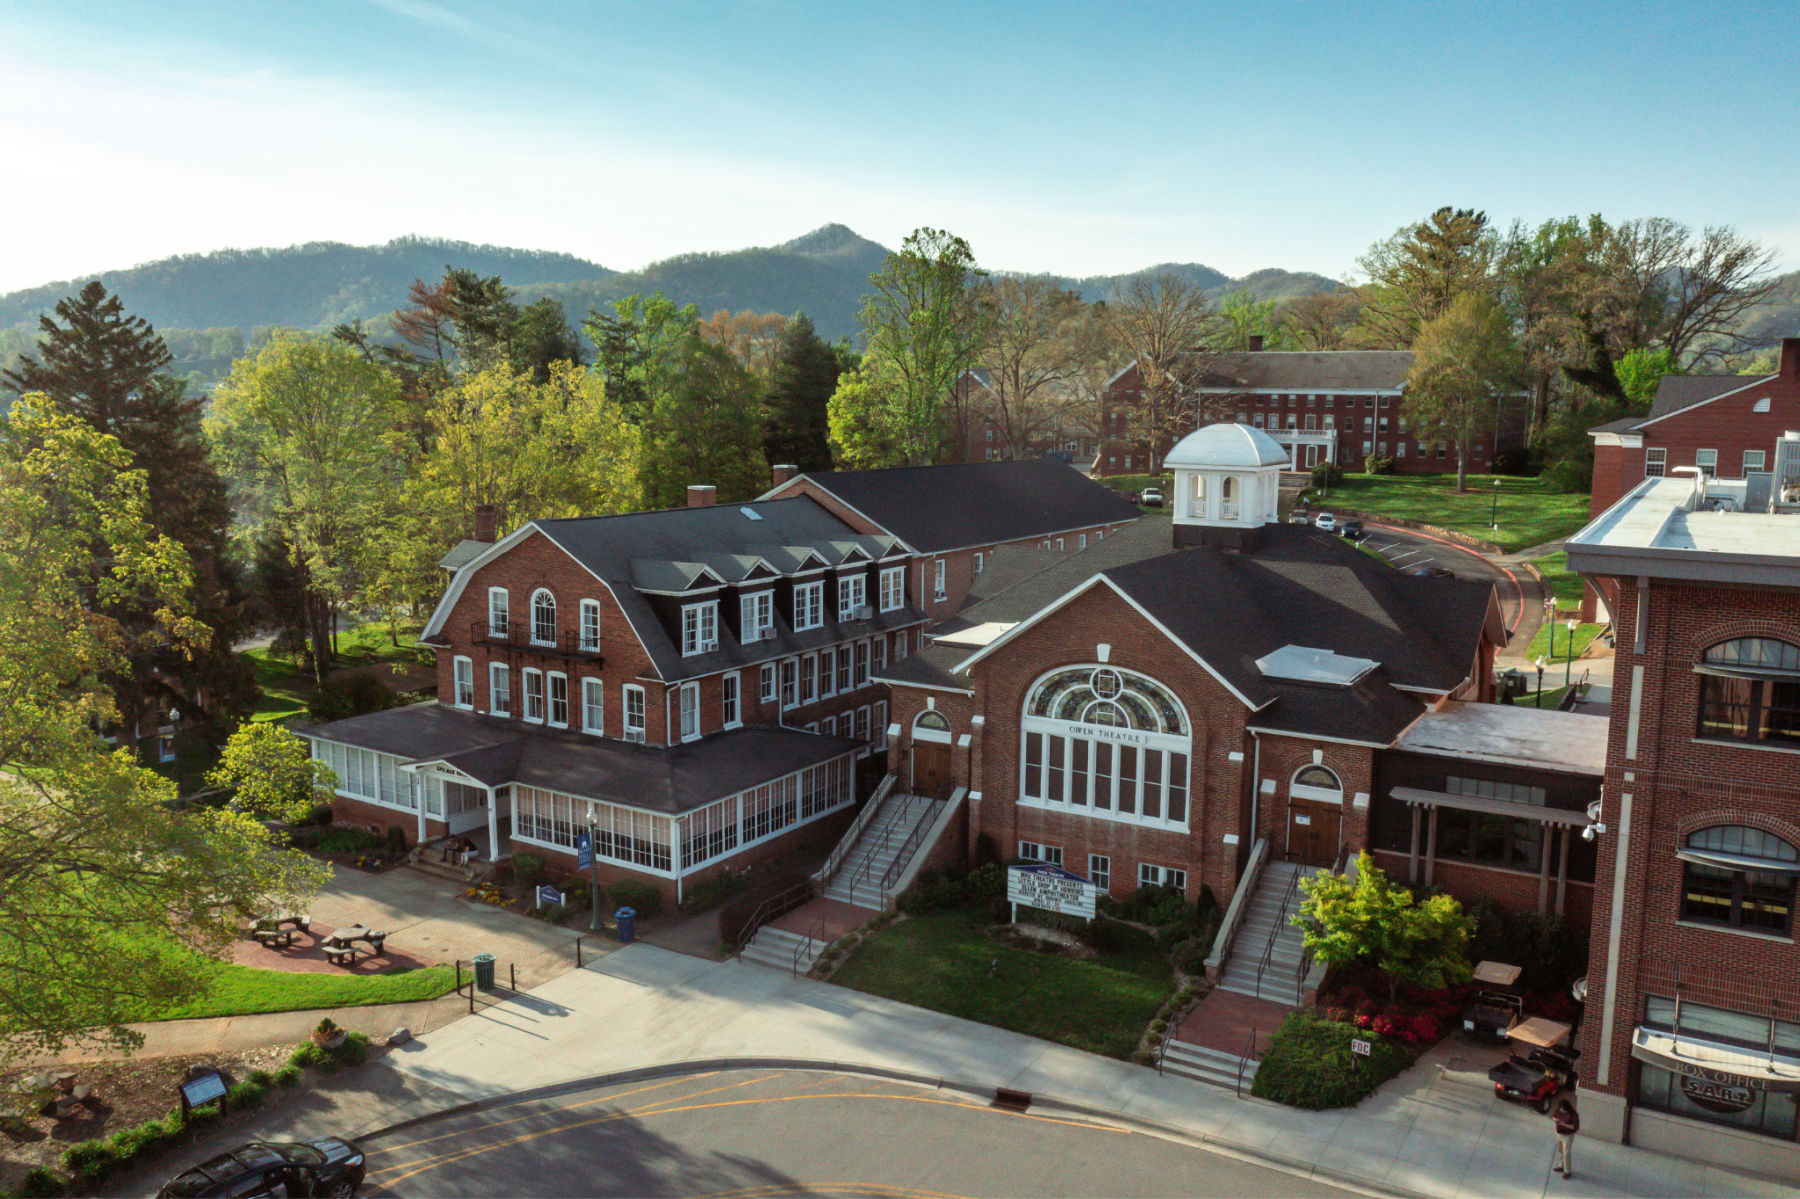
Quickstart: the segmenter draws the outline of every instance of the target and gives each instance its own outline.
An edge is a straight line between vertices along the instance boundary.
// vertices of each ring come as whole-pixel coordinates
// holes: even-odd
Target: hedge
[[[1412,1064],[1413,1057],[1405,1048],[1380,1036],[1348,1024],[1328,1021],[1308,1012],[1295,1012],[1277,1029],[1260,1064],[1251,1090],[1254,1096],[1305,1109],[1319,1110],[1353,1105]],[[1370,1057],[1353,1055],[1350,1042],[1359,1039],[1370,1043]]]

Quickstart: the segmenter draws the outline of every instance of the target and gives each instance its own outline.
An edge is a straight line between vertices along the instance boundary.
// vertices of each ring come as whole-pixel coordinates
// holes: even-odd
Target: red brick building
[[[958,461],[973,462],[1054,456],[1070,462],[1092,462],[1097,448],[1092,405],[1081,403],[1069,382],[1048,382],[1010,413],[1004,412],[991,370],[982,367],[965,371],[953,389],[952,403],[966,412],[966,431],[954,452]]]
[[[1689,462],[1680,476],[1642,478],[1567,544],[1570,566],[1616,595],[1617,658],[1602,810],[1596,822],[1597,877],[1582,1045],[1583,1132],[1744,1169],[1800,1178],[1800,957],[1793,914],[1800,875],[1800,494],[1787,501],[1750,481],[1703,476]],[[1800,467],[1800,433],[1767,446],[1772,473]]]
[[[1409,430],[1404,400],[1405,381],[1414,355],[1409,351],[1264,352],[1257,337],[1251,351],[1206,355],[1197,381],[1188,388],[1189,407],[1199,414],[1187,427],[1214,420],[1233,421],[1264,430],[1286,451],[1289,470],[1307,470],[1321,462],[1333,462],[1347,470],[1364,470],[1373,457],[1393,458],[1395,470],[1414,474],[1455,470],[1454,453],[1443,443],[1419,441],[1416,429]],[[1133,362],[1111,380],[1103,396],[1100,420],[1100,444],[1093,471],[1098,477],[1151,471],[1151,418],[1142,397],[1140,376]],[[1523,445],[1525,413],[1522,396],[1497,401],[1494,433],[1473,447],[1470,469],[1479,473],[1489,470],[1497,452]],[[1154,449],[1159,463],[1179,436],[1181,422],[1165,419]]]
[[[1263,432],[1235,424],[1203,428],[1172,450],[1172,519],[1150,518],[1070,556],[1025,549],[1000,550],[966,608],[931,630],[929,647],[883,672],[892,689],[888,768],[912,791],[962,794],[970,847],[986,836],[1000,854],[1052,861],[1121,896],[1142,885],[1176,886],[1192,899],[1208,889],[1222,904],[1255,887],[1261,863],[1278,859],[1328,868],[1366,847],[1398,874],[1522,908],[1587,919],[1593,859],[1568,843],[1598,795],[1605,719],[1493,705],[1493,657],[1505,637],[1491,586],[1464,580],[1407,576],[1319,529],[1276,522],[1277,475],[1288,455]]]
[[[1752,504],[1763,493],[1800,486],[1800,462],[1793,465],[1795,473],[1777,478],[1775,471],[1777,442],[1789,431],[1800,430],[1800,338],[1783,339],[1777,373],[1766,376],[1720,375],[1664,376],[1648,415],[1619,419],[1588,431],[1595,444],[1590,515],[1597,518],[1647,478],[1663,477],[1687,466],[1714,478],[1745,481]],[[1585,616],[1591,620],[1597,612],[1590,588]],[[1607,589],[1607,600],[1617,598]]]

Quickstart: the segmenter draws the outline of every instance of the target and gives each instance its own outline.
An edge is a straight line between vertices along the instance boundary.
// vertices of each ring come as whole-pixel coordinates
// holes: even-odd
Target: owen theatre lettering
[[[1113,728],[1100,725],[1078,725],[1070,727],[1070,731],[1094,740],[1133,745],[1148,745],[1150,740],[1149,734],[1122,728]]]

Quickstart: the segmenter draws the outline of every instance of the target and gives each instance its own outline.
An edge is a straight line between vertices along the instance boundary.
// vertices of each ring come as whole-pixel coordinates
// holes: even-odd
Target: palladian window
[[[1773,638],[1744,638],[1720,643],[1707,649],[1695,669],[1700,683],[1699,735],[1704,738],[1731,740],[1800,748],[1800,647]]]
[[[1095,817],[1161,827],[1186,828],[1188,817],[1188,785],[1191,744],[1189,725],[1183,707],[1164,686],[1140,674],[1103,664],[1064,668],[1042,679],[1028,696],[1022,721],[1023,761],[1021,803],[1081,812]]]
[[[1689,835],[1676,855],[1685,863],[1681,915],[1684,920],[1711,923],[1778,936],[1788,936],[1791,931],[1796,876],[1800,874],[1800,850],[1780,837],[1758,829],[1740,826],[1711,826]]]

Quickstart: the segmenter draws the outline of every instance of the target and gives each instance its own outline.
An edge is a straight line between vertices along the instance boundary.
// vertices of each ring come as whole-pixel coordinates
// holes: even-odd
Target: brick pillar
[[[779,487],[791,480],[799,471],[797,464],[780,464],[772,466],[772,487]]]
[[[715,502],[716,494],[716,488],[712,485],[696,484],[687,486],[687,507],[694,507],[712,506]]]

